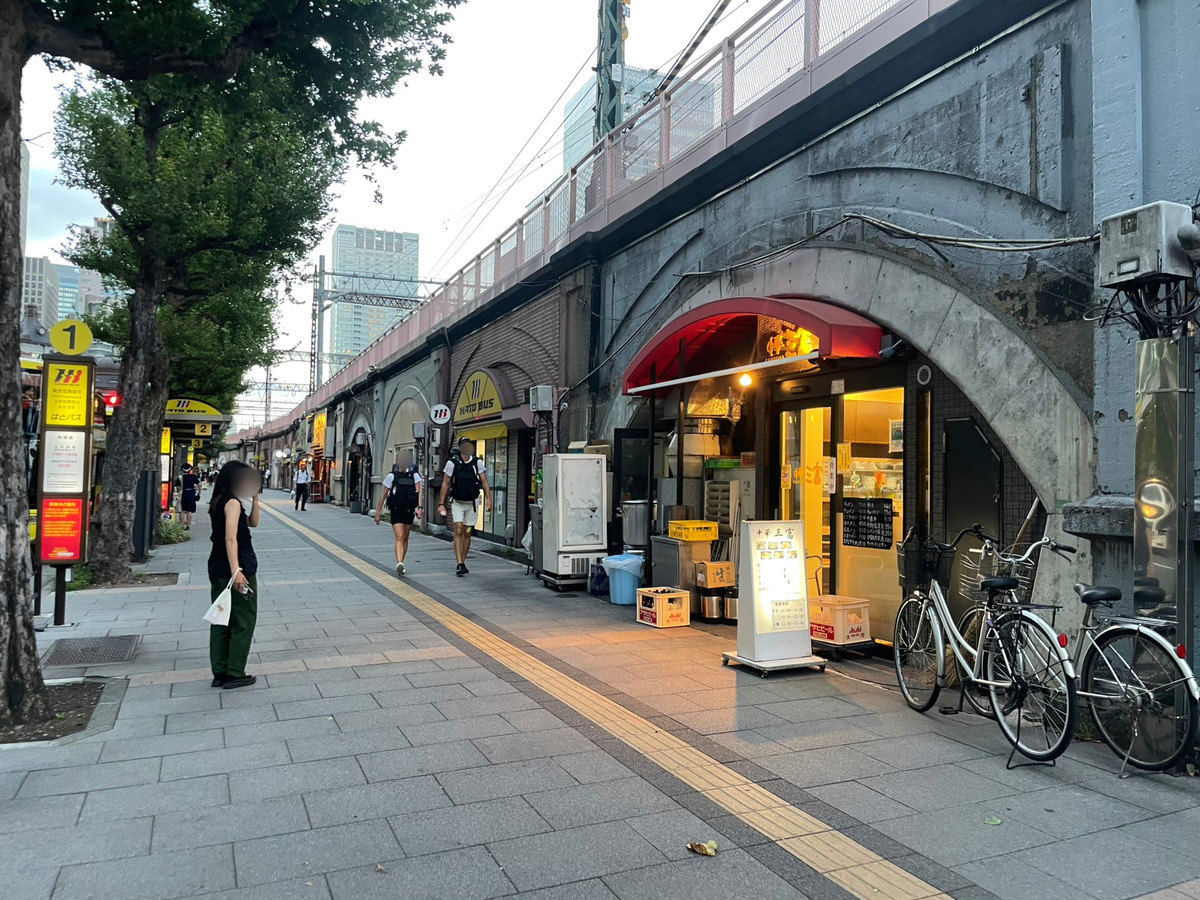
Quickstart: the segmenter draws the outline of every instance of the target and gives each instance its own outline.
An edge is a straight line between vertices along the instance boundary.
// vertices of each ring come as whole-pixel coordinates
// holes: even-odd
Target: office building
[[[372,297],[417,298],[419,239],[417,234],[340,225],[334,230],[331,287],[332,291],[329,333],[326,351],[342,358],[330,367],[336,371],[397,322],[407,317],[411,310],[392,306],[349,301]]]
[[[50,329],[58,319],[59,287],[59,277],[54,265],[48,258],[24,257],[22,296],[23,315],[22,330],[28,333],[35,333],[37,328]]]
[[[52,264],[58,278],[57,319],[77,318],[84,311],[80,309],[80,281],[81,269],[77,266],[61,264]]]

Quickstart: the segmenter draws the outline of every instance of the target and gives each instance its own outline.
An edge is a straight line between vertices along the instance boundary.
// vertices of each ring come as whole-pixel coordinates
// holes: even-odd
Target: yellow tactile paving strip
[[[264,505],[268,512],[369,579],[408,602],[502,664],[561,701],[773,841],[793,855],[861,900],[950,900],[949,896],[813,817],[793,807],[778,796],[599,693],[587,687],[480,626],[441,603],[326,540],[323,535],[293,521]]]

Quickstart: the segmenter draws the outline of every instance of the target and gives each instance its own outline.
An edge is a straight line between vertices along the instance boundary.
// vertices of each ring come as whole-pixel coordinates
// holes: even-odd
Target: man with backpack
[[[451,509],[454,526],[454,544],[457,563],[456,574],[461,577],[469,573],[465,563],[471,540],[471,529],[477,520],[477,502],[481,489],[484,495],[487,510],[492,510],[492,493],[486,475],[484,462],[472,454],[474,441],[466,437],[462,437],[446,465],[440,493],[438,513],[445,516],[447,512],[446,504],[448,495],[452,498]]]
[[[412,451],[405,450],[401,452],[391,472],[383,480],[384,495],[376,510],[375,523],[379,525],[383,506],[387,506],[395,538],[396,573],[398,577],[405,574],[405,560],[414,519],[421,509],[420,496],[420,487],[422,480],[413,461]]]

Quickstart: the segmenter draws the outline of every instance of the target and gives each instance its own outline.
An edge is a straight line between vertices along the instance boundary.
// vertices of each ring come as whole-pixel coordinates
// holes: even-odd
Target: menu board
[[[804,573],[803,537],[795,523],[767,523],[751,522],[749,526],[754,563],[753,572],[753,596],[769,610],[770,630],[775,632],[809,629]]]
[[[87,461],[87,434],[83,431],[46,430],[44,439],[43,492],[48,494],[69,493],[82,493],[84,489]]]
[[[893,502],[891,498],[876,498],[844,497],[842,505],[842,542],[843,546],[883,550],[890,550],[895,540],[893,517]]]

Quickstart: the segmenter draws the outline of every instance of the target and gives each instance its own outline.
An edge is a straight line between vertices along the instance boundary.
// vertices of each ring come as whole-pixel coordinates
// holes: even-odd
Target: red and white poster
[[[82,562],[83,541],[87,525],[84,498],[43,498],[39,518],[40,545],[42,562],[49,564],[62,564]]]

